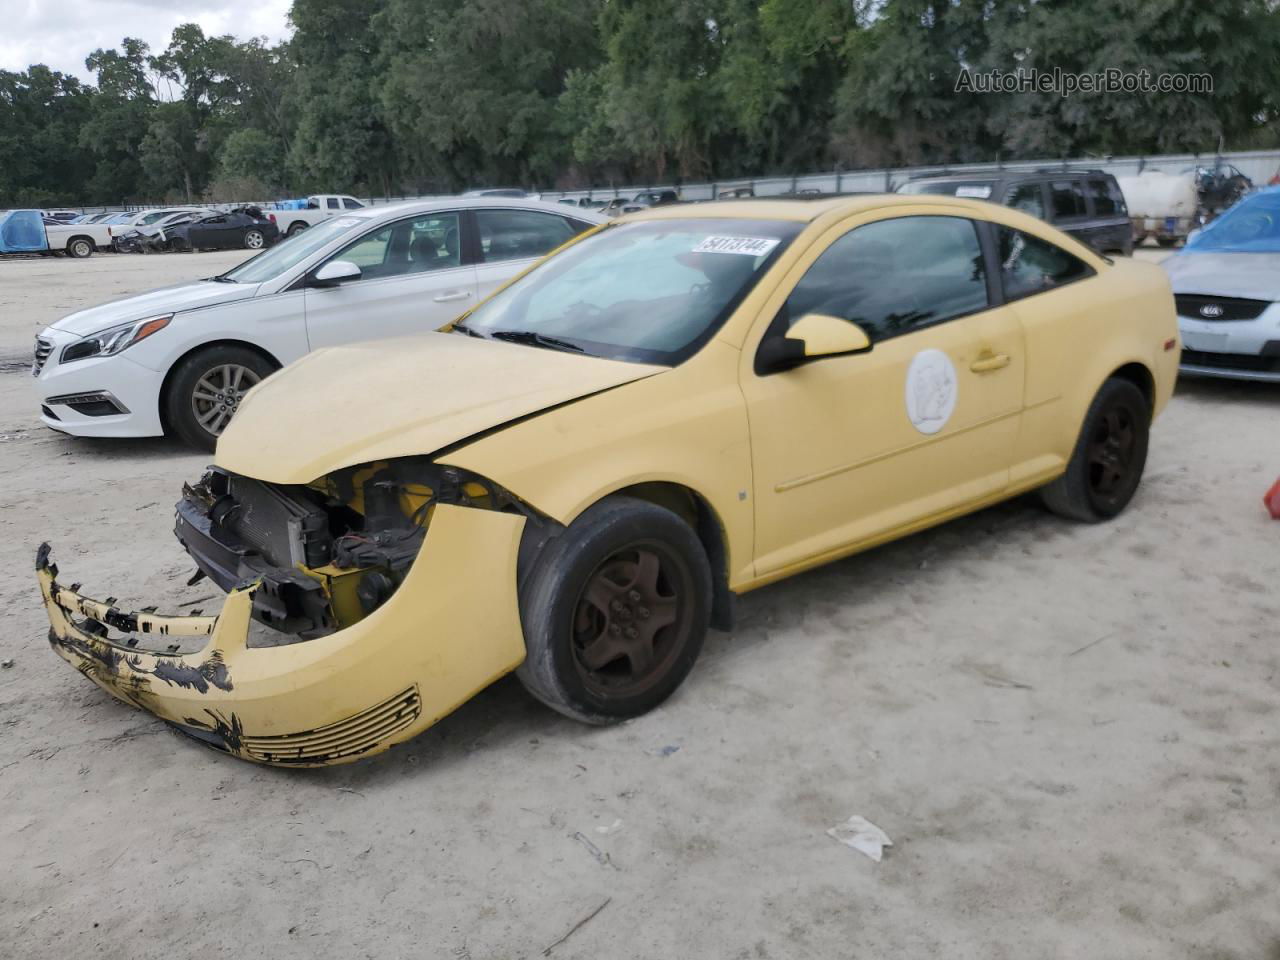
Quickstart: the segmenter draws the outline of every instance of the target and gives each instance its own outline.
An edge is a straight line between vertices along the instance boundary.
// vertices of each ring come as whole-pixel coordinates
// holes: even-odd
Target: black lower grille
[[[1183,349],[1180,362],[1185,365],[1211,367],[1252,372],[1280,372],[1280,358],[1257,355],[1217,353]]]
[[[51,419],[56,420],[60,419],[55,412],[46,405],[41,405],[41,411],[43,415]]]
[[[1177,312],[1179,316],[1214,322],[1241,321],[1254,319],[1271,305],[1271,301],[1196,294],[1175,294],[1175,300]]]

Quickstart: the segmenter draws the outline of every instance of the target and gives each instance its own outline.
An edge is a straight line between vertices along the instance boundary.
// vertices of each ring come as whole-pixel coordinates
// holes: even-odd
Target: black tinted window
[[[326,204],[328,209],[339,209],[340,205],[337,198],[329,197],[331,198],[327,198]]]
[[[1052,182],[1051,189],[1053,214],[1055,220],[1077,217],[1082,217],[1086,215],[1086,208],[1082,181],[1072,180]]]
[[[362,207],[362,204],[351,198],[343,198],[343,207],[347,209],[357,209]]]
[[[1114,215],[1118,212],[1114,198],[1108,188],[1108,183],[1103,180],[1090,180],[1087,185],[1093,205],[1095,216],[1109,216]]]
[[[998,246],[1003,284],[1007,300],[1017,299],[1070,283],[1093,274],[1093,270],[1088,264],[1056,245],[1016,230],[1002,227],[997,229]]]
[[[1005,201],[1006,205],[1040,219],[1045,219],[1045,211],[1041,183],[1025,183],[1016,186],[1011,190]]]
[[[924,216],[881,221],[857,228],[835,241],[808,270],[786,302],[787,320],[792,323],[808,313],[830,314],[860,324],[873,342],[986,308],[988,301],[985,267],[974,223],[964,218]]]
[[[566,242],[575,233],[565,218],[542,212],[522,210],[476,210],[476,218],[484,261],[490,262],[538,257]]]

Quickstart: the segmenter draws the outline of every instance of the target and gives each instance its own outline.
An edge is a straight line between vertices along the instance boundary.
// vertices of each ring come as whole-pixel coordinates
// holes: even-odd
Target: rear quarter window
[[[1006,300],[1017,300],[1073,283],[1095,274],[1094,269],[1083,260],[1050,242],[1008,227],[996,227],[996,234],[1001,278]]]

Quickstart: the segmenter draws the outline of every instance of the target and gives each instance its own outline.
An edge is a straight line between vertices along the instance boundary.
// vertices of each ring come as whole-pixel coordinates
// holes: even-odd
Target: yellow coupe
[[[59,585],[47,545],[36,558],[55,651],[113,695],[226,752],[266,764],[319,765],[351,761],[411,738],[513,669],[533,695],[564,714],[594,723],[633,717],[658,705],[689,675],[709,626],[731,627],[734,595],[1038,487],[1048,507],[1077,521],[1105,521],[1127,506],[1143,474],[1150,425],[1172,394],[1179,355],[1174,305],[1166,275],[1156,265],[1104,258],[1035,218],[982,202],[930,196],[869,196],[834,199],[735,202],[663,207],[624,218],[572,241],[442,332],[315,352],[253,389],[218,445],[215,464],[177,503],[177,536],[200,570],[230,594],[217,618],[128,613]]]

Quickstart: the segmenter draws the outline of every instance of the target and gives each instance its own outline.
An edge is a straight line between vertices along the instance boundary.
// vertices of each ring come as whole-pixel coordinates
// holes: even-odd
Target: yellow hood
[[[475,338],[457,334],[432,333],[410,338],[373,341],[314,352],[252,389],[218,443],[214,461],[222,468],[271,483],[308,483],[339,468],[381,459],[426,454],[521,417],[603,390],[662,372],[664,367],[600,359],[572,353]]]

